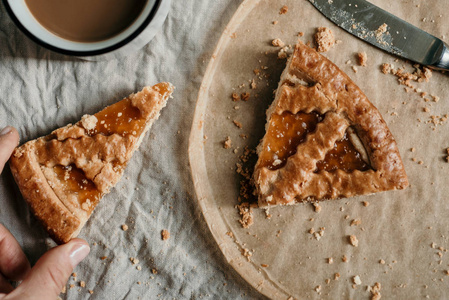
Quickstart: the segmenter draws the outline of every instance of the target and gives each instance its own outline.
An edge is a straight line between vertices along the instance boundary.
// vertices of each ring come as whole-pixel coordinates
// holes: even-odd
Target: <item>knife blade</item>
[[[320,12],[338,26],[357,37],[375,46],[388,52],[404,58],[436,69],[449,70],[449,47],[445,42],[380,8],[364,0],[309,0]]]

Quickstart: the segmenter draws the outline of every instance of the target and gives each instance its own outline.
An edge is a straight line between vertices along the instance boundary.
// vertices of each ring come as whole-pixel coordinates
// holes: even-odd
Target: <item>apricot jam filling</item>
[[[64,166],[58,165],[53,167],[54,170],[58,178],[64,185],[65,191],[69,194],[77,194],[78,196],[79,204],[82,209],[86,211],[92,211],[101,197],[101,194],[96,187],[94,183],[90,180],[86,178],[85,173],[74,165]]]
[[[334,148],[328,152],[323,160],[317,162],[317,168],[315,172],[323,171],[331,172],[340,169],[346,172],[351,172],[355,170],[365,171],[371,169],[370,165],[363,160],[361,154],[357,150],[348,137],[348,133],[346,132],[343,138],[335,143]]]
[[[300,112],[296,114],[289,112],[285,112],[280,115],[274,113],[271,117],[267,134],[265,138],[266,142],[264,145],[264,149],[261,154],[261,166],[273,170],[279,169],[286,164],[287,158],[295,154],[297,150],[297,146],[305,141],[307,134],[308,134],[316,130],[317,124],[323,120],[323,116],[315,112],[309,113]]]
[[[289,112],[285,112],[280,115],[273,114],[271,118],[267,134],[266,133],[264,148],[260,156],[260,165],[271,170],[276,170],[281,168],[285,165],[288,158],[297,152],[297,147],[306,140],[307,135],[315,131],[317,126],[325,117],[315,112],[309,113],[300,112],[296,114]],[[363,160],[362,156],[357,150],[350,140],[346,132],[344,137],[335,143],[334,148],[329,151],[323,160],[317,162],[317,168],[314,172],[325,171],[331,172],[340,169],[346,172],[351,172],[355,170],[365,171],[371,169],[370,165]]]
[[[132,106],[131,99],[127,98],[106,108],[95,115],[98,121],[93,131],[89,131],[90,136],[100,133],[106,135],[110,135],[115,133],[124,136],[129,134],[138,135],[142,132],[145,127],[145,119],[138,108]]]

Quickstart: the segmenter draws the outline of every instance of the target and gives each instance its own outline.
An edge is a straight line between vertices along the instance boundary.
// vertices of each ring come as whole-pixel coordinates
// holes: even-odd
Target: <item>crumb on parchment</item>
[[[366,52],[360,52],[358,53],[359,65],[362,66],[367,66],[367,56]]]
[[[280,9],[279,14],[281,15],[286,14],[288,11],[288,7],[289,6],[285,5]]]
[[[358,247],[359,242],[356,236],[354,235],[350,235],[349,237],[349,241],[352,246],[354,247]]]
[[[272,42],[271,42],[274,47],[281,47],[281,48],[285,46],[285,43],[281,40],[278,38],[274,39],[273,38]]]
[[[232,142],[230,136],[227,136],[225,140],[223,142],[223,148],[226,149],[230,149],[232,146]]]
[[[319,27],[315,35],[315,41],[317,45],[317,51],[320,52],[327,52],[335,44],[335,40],[334,36],[332,32],[329,28],[325,27]]]

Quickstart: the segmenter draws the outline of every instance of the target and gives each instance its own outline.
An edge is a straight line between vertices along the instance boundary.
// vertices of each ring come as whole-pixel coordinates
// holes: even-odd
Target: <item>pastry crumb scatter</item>
[[[89,294],[92,294],[90,295],[94,294],[94,291],[93,290],[88,290]]]
[[[128,225],[124,224],[121,226],[121,228],[123,231],[127,231],[128,229]]]
[[[168,240],[170,237],[170,232],[168,230],[164,229],[161,232],[161,236],[162,240]]]
[[[227,235],[232,238],[234,238],[234,236],[233,232],[229,231],[225,233],[227,234],[225,235]]]
[[[343,255],[342,258],[342,262],[348,262],[349,260],[347,256],[345,255]]]
[[[262,267],[266,268],[270,266],[267,264],[261,264],[261,268]]]
[[[329,257],[328,259],[328,263],[331,264],[333,264],[334,261],[332,257]]]
[[[367,66],[367,56],[366,52],[360,52],[357,54],[358,56],[360,66]]]
[[[379,263],[383,265],[384,263],[385,265],[385,260],[381,259],[380,258]]]
[[[286,14],[288,11],[288,7],[289,6],[285,5],[280,9],[279,14],[281,15]]]
[[[335,273],[334,276],[334,280],[339,280],[340,276],[340,274],[339,273]]]
[[[242,248],[241,251],[242,255],[247,258],[247,261],[251,261],[250,257],[252,256],[252,252],[245,248]]]
[[[321,291],[321,285],[319,285],[315,287],[315,291],[318,293],[322,292]]]
[[[322,208],[319,204],[320,203],[313,203],[314,208],[315,212],[319,213],[320,212]]]
[[[358,68],[356,66],[352,66],[352,71],[353,69],[354,73],[357,73],[358,72]]]
[[[332,32],[329,28],[325,27],[319,27],[315,35],[315,41],[317,45],[317,51],[320,52],[326,52],[335,44],[335,40],[334,36]]]
[[[368,286],[368,291],[371,292],[372,298],[371,296],[371,300],[377,300],[381,299],[381,295],[380,292],[381,288],[381,284],[378,282],[377,282],[372,286]]]
[[[150,271],[154,274],[158,274],[158,270],[155,268],[154,268]]]
[[[365,206],[366,207],[370,205],[371,204],[367,201],[363,201],[362,203],[364,207]]]
[[[133,265],[135,265],[139,263],[139,259],[132,257],[130,257],[130,261],[131,261]]]
[[[281,47],[281,48],[285,46],[285,43],[281,40],[279,38],[275,38],[277,39],[272,40],[272,45],[276,47]]]
[[[356,236],[354,235],[350,235],[349,237],[349,241],[352,246],[357,247],[358,247],[358,244],[359,242]]]
[[[86,285],[84,281],[80,281],[79,285],[80,283],[80,287],[85,288]]]
[[[253,218],[252,209],[251,205],[247,202],[244,202],[239,205],[236,205],[237,209],[238,208],[240,216],[241,216],[241,220],[239,220],[239,222],[242,226],[244,228],[249,228],[253,223]]]
[[[223,148],[228,149],[232,147],[232,142],[230,137],[228,135],[225,140],[223,142]]]
[[[234,102],[240,100],[240,96],[236,93],[232,93],[231,98]]]

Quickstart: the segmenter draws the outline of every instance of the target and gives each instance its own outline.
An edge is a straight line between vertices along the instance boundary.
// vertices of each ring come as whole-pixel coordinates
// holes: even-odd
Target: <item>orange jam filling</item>
[[[83,210],[91,212],[95,207],[101,196],[101,194],[98,190],[95,185],[91,180],[87,179],[83,171],[74,165],[64,166],[57,165],[53,167],[54,170],[59,180],[64,183],[65,191],[69,194],[77,194],[80,206]]]
[[[128,134],[139,135],[145,127],[146,118],[143,118],[139,109],[133,106],[130,99],[126,98],[106,108],[94,115],[98,121],[95,128],[88,133],[92,135],[100,133],[106,135],[110,135],[115,133],[123,136]]]
[[[340,169],[346,172],[351,172],[355,170],[365,171],[371,169],[369,164],[368,164],[363,160],[361,155],[356,149],[349,139],[347,133],[345,133],[344,137],[340,140],[336,142],[333,149],[328,152],[323,160],[317,162],[317,170],[314,172],[318,172],[322,170],[330,172]]]
[[[308,133],[313,132],[316,128],[317,124],[322,121],[323,116],[315,112],[309,113],[301,113],[294,114],[290,112],[285,112],[280,115],[274,114],[271,117],[268,131],[265,140],[264,148],[261,155],[261,166],[273,170],[279,169],[285,165],[287,158],[295,154],[297,150],[298,145],[304,142]]]

